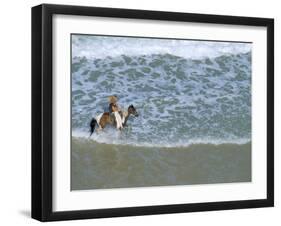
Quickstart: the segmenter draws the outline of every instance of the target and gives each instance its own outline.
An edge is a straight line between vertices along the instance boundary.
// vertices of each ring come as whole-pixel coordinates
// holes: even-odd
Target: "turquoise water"
[[[127,127],[121,133],[110,127],[101,133],[95,133],[92,137],[97,143],[118,144],[128,144],[140,146],[158,146],[169,147],[188,146],[192,143],[244,143],[251,140],[251,44],[237,43],[172,40],[168,40],[104,37],[72,35],[72,128],[73,136],[89,137],[89,123],[92,117],[108,109],[107,96],[112,95],[117,95],[119,99],[119,105],[126,109],[132,103],[139,113],[139,118],[130,118]]]

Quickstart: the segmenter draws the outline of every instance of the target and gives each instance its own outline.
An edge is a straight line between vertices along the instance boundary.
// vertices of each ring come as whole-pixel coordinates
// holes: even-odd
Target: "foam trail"
[[[224,144],[236,144],[241,145],[246,144],[250,142],[250,139],[247,138],[233,139],[224,140],[226,139],[221,139],[214,140],[213,138],[195,139],[194,139],[187,141],[175,143],[163,142],[159,143],[155,143],[143,142],[137,143],[130,140],[128,140],[120,139],[122,135],[121,136],[120,131],[102,132],[99,134],[95,134],[91,137],[89,137],[89,134],[85,132],[76,130],[72,132],[72,136],[87,141],[94,141],[98,143],[111,144],[122,145],[126,145],[140,147],[161,147],[165,148],[182,147],[188,147],[192,145],[203,144],[219,145]]]

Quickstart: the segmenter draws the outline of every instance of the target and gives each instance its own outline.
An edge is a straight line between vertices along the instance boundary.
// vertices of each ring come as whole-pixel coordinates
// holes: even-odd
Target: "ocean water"
[[[73,36],[72,75],[72,121],[73,135],[85,137],[89,136],[89,123],[92,118],[108,109],[107,96],[112,95],[118,95],[119,105],[126,109],[131,103],[135,106],[140,116],[136,118],[129,118],[128,127],[119,134],[114,128],[108,128],[102,133],[95,133],[92,139],[101,143],[127,144],[141,146],[187,146],[193,143],[244,143],[250,141],[251,135],[251,52],[250,44],[192,41],[156,40],[86,36]]]
[[[72,141],[71,178],[71,190],[99,189],[162,186],[175,186],[186,185],[190,186],[198,184],[203,184],[249,182],[251,181],[251,143],[241,144],[222,144],[218,145],[210,144],[194,144],[187,147],[170,147],[166,148],[160,147],[146,147],[126,145],[106,144],[102,144],[88,139],[73,137]]]

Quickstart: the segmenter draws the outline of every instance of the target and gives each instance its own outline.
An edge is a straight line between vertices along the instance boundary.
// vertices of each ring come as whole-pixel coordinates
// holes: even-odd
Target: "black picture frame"
[[[150,11],[126,9],[92,7],[57,5],[43,4],[32,8],[32,218],[42,221],[51,221],[81,219],[115,217],[157,214],[203,211],[236,209],[266,207],[274,206],[274,20],[267,18],[261,18],[230,16],[197,14],[172,12]],[[52,19],[54,14],[90,16],[119,18],[173,21],[234,25],[261,26],[267,28],[267,199],[232,201],[186,204],[176,204],[153,206],[84,210],[79,210],[56,212],[52,211],[52,204],[53,200],[52,189],[53,184],[52,175],[52,106],[53,90],[52,80]]]

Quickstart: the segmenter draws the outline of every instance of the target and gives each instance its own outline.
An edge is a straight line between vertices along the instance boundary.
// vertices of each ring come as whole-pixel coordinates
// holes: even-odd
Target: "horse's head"
[[[138,117],[138,114],[134,106],[132,105],[131,104],[128,108],[128,113],[136,117]]]

